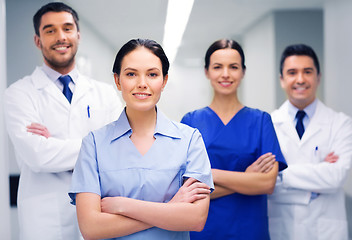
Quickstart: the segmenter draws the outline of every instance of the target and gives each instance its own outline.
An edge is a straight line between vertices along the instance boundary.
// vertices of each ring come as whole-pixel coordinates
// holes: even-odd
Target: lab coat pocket
[[[323,240],[329,240],[334,239],[343,240],[347,240],[348,233],[347,232],[347,222],[342,220],[328,219],[320,218],[322,219],[318,219],[318,238],[316,239]]]
[[[100,108],[96,106],[94,106],[89,105],[87,106],[86,115],[87,119],[88,117],[89,129],[87,130],[91,131],[95,130],[111,122],[111,111],[106,108]]]
[[[42,195],[23,200],[20,204],[19,209],[19,219],[21,227],[21,236],[23,236],[27,239],[61,239],[60,218],[60,213],[57,201],[56,193],[50,193],[48,194]]]

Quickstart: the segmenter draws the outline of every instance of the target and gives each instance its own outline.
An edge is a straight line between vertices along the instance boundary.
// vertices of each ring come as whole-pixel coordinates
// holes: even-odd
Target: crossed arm
[[[119,237],[135,233],[155,226],[164,229],[174,231],[201,231],[205,224],[208,213],[210,188],[205,184],[200,182],[190,177],[179,190],[173,198],[167,203],[161,203],[138,200],[124,197],[109,197],[101,199],[99,195],[92,193],[79,193],[76,197],[76,203],[79,226],[83,236],[87,239],[95,239]]]
[[[226,170],[212,169],[213,178],[215,185],[215,189],[211,195],[211,199],[215,199],[221,197],[237,192],[243,194],[250,195],[269,194],[273,192],[275,186],[278,169],[278,164],[275,159],[275,155],[271,153],[266,153],[260,157],[252,164],[247,168],[245,172],[228,171]]]

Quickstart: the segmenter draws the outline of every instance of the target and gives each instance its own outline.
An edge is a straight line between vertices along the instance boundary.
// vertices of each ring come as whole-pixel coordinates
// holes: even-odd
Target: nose
[[[67,39],[66,34],[62,29],[61,30],[60,28],[57,32],[57,40],[60,41],[66,41],[66,37]]]
[[[299,84],[304,84],[304,78],[303,73],[298,73],[296,82]]]
[[[224,67],[226,68],[223,68],[222,75],[223,78],[228,78],[229,76],[229,72],[228,68]]]
[[[146,79],[144,76],[140,76],[139,79],[137,88],[138,87],[140,89],[145,89],[147,88],[147,84]]]

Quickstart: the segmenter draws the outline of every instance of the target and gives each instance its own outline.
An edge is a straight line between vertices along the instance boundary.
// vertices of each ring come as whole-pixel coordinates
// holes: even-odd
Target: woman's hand
[[[253,163],[249,166],[247,168],[245,172],[253,172],[266,173],[270,171],[273,167],[276,160],[275,155],[269,152],[269,153],[264,154],[261,156]]]
[[[204,183],[202,183],[197,180],[193,178],[188,178],[183,185],[169,202],[170,203],[183,202],[188,203],[192,203],[198,200],[206,198],[210,193],[210,187]]]
[[[106,197],[102,199],[101,200],[101,211],[106,213],[115,214],[119,214],[120,212],[120,208],[123,203],[124,197]]]

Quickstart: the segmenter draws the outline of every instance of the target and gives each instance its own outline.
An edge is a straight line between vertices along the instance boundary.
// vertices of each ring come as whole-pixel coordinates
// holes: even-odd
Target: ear
[[[317,78],[318,82],[318,85],[320,85],[321,79],[321,73],[319,73]]]
[[[246,72],[246,68],[242,70],[243,74],[242,79],[244,77]]]
[[[81,37],[80,35],[80,32],[78,30],[77,35],[79,42]]]
[[[279,74],[280,82],[281,87],[284,89],[284,80],[282,74]]]
[[[168,75],[166,75],[163,80],[162,91],[163,91],[165,87],[168,80]]]
[[[40,38],[36,33],[34,36],[34,42],[37,48],[41,50],[41,45]]]
[[[119,77],[115,72],[114,75],[115,84],[116,84],[118,90],[121,91],[121,86],[120,82]]]
[[[204,72],[207,78],[209,79],[209,73],[207,68],[204,68]]]

